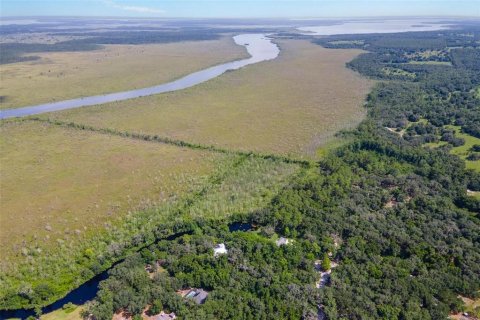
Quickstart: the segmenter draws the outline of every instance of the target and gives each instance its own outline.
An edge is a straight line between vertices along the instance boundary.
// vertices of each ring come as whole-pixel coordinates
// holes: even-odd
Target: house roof
[[[279,238],[276,242],[276,245],[279,246],[288,244],[290,241],[291,240],[284,237]]]
[[[222,243],[217,245],[214,248],[214,256],[217,256],[222,254],[226,254],[228,251],[225,246],[226,245]]]
[[[162,312],[154,317],[154,320],[167,320],[176,319],[176,315],[173,312],[169,314],[167,314],[162,311]]]
[[[197,292],[197,294],[193,297],[194,301],[198,304],[203,304],[205,301],[208,295],[208,292],[202,289],[198,289]]]

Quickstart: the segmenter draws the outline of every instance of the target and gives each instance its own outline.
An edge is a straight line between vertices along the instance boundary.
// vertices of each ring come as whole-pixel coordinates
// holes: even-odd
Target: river
[[[101,104],[131,99],[185,89],[215,78],[228,71],[232,70],[236,70],[245,66],[264,61],[275,59],[280,53],[278,46],[274,43],[265,34],[243,34],[232,37],[237,45],[245,46],[251,58],[235,61],[222,64],[192,73],[177,80],[151,87],[133,90],[74,99],[24,107],[12,109],[0,110],[0,119],[19,117],[49,112]]]

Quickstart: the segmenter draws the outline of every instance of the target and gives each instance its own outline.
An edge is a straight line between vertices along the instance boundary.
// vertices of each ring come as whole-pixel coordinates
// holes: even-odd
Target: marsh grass
[[[184,90],[125,101],[47,114],[40,117],[60,120],[66,122],[72,121],[100,128],[112,128],[119,131],[127,131],[159,136],[232,150],[249,151],[310,159],[316,158],[315,151],[339,130],[355,127],[366,115],[362,103],[373,82],[359,76],[344,65],[363,51],[350,49],[326,49],[306,41],[294,40],[277,40],[282,50],[280,56],[274,60],[263,62],[224,74],[212,80]]]
[[[2,228],[0,237],[2,246],[2,261],[25,253],[25,247],[20,244],[24,241],[32,244],[39,249],[56,245],[58,240],[84,238],[112,220],[120,219],[129,211],[151,206],[182,195],[206,178],[214,169],[217,161],[226,157],[221,154],[167,145],[152,144],[144,141],[104,135],[41,123],[24,121],[1,123],[1,166],[2,212],[0,216]]]
[[[0,95],[6,97],[0,105],[1,108],[13,108],[102,94],[142,88],[164,83],[196,71],[218,64],[243,58],[249,56],[243,47],[236,45],[231,37],[225,37],[218,40],[182,42],[165,44],[131,45],[109,45],[100,50],[79,52],[63,52],[35,53],[41,60],[29,61],[3,65],[0,71],[1,86]]]

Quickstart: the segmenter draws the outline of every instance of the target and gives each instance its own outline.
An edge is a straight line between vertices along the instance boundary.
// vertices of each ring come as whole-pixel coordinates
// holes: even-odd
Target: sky
[[[91,0],[0,0],[0,17],[17,16],[79,16],[128,17],[222,17],[228,18],[233,17],[255,18],[260,17],[359,17],[384,16],[459,16],[480,17],[480,0],[333,0],[250,0],[244,1],[230,0]]]

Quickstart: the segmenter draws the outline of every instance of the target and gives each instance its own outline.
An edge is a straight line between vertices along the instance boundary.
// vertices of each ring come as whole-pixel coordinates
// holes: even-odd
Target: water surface
[[[363,21],[359,20],[355,21],[342,22],[338,24],[331,25],[313,26],[299,27],[298,30],[306,32],[303,34],[316,35],[323,35],[356,34],[387,33],[392,33],[422,31],[432,31],[448,29],[450,26],[441,23],[437,21],[429,21],[423,20],[410,19],[406,20],[373,20]]]
[[[136,98],[146,96],[174,91],[185,89],[214,78],[230,70],[235,70],[251,64],[274,59],[277,57],[280,51],[277,45],[272,42],[269,38],[262,34],[244,34],[233,37],[236,44],[245,46],[251,57],[246,59],[230,62],[212,67],[193,73],[174,81],[151,87],[102,95],[93,96],[43,104],[12,109],[0,110],[0,119],[25,116],[55,111],[95,105]]]

